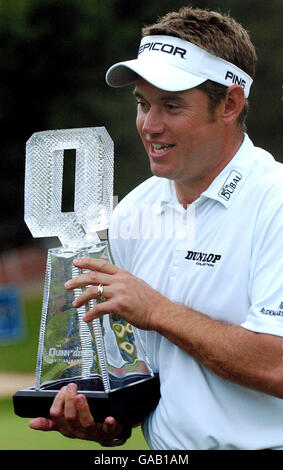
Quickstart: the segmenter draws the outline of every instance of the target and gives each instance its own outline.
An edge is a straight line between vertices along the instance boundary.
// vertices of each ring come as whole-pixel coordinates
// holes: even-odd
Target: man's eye
[[[148,105],[145,101],[139,100],[137,102],[137,107],[141,109],[146,110],[148,106]]]
[[[166,104],[167,109],[172,111],[173,110],[177,110],[178,108],[178,106],[177,105],[168,103],[169,104]]]
[[[137,101],[137,105],[141,106],[141,107],[145,106],[145,103],[141,101]]]

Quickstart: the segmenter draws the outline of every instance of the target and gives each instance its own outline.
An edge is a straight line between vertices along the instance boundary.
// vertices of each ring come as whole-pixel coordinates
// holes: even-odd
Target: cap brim
[[[146,59],[137,59],[121,62],[114,65],[106,72],[106,82],[112,87],[116,88],[125,86],[135,82],[138,75],[157,88],[168,91],[181,91],[196,87],[208,79],[206,77],[202,77],[160,61],[148,58]]]

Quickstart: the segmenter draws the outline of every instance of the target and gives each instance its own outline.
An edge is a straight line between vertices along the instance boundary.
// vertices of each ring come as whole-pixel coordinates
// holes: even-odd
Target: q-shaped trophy
[[[111,219],[113,204],[113,142],[104,127],[36,132],[27,142],[26,151],[25,195],[25,221],[34,237],[58,237],[62,246],[48,250],[35,380],[34,386],[16,392],[13,399],[15,413],[22,417],[50,417],[49,411],[55,396],[62,387],[71,382],[77,384],[79,392],[85,394],[95,421],[102,422],[106,416],[113,416],[120,422],[132,425],[141,422],[157,405],[160,395],[158,375],[153,372],[146,354],[139,331],[120,317],[111,313],[87,323],[83,321],[83,315],[99,300],[94,300],[76,310],[71,304],[81,293],[83,289],[65,290],[64,283],[82,272],[72,264],[75,258],[83,256],[106,260],[113,263],[108,242],[100,240],[98,233],[108,229]],[[61,212],[63,176],[64,150],[76,149],[76,158],[74,212]]]

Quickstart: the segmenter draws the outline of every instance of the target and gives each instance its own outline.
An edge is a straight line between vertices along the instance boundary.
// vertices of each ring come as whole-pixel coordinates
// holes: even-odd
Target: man
[[[161,397],[159,404],[142,425],[145,437],[151,449],[254,449],[283,448],[283,364],[282,360],[283,312],[282,260],[283,236],[282,165],[276,162],[270,154],[254,146],[244,131],[248,105],[247,99],[254,74],[256,55],[246,31],[232,19],[214,12],[189,8],[168,14],[157,23],[144,29],[138,59],[114,65],[107,73],[107,81],[112,86],[122,86],[135,82],[134,94],[138,102],[137,127],[147,152],[153,176],[133,191],[117,206],[110,231],[110,243],[115,265],[87,259],[76,260],[75,265],[92,271],[66,283],[66,289],[91,285],[73,306],[78,307],[97,295],[99,285],[104,286],[103,294],[106,300],[87,313],[86,321],[113,311],[140,329],[152,368],[160,373]],[[109,417],[101,424],[94,423],[85,398],[78,393],[73,384],[58,393],[51,408],[51,420],[37,418],[29,424],[35,429],[55,429],[68,436],[97,440],[103,444],[116,445],[123,442],[128,435],[122,424]],[[172,227],[171,236],[153,237],[131,236],[137,229],[138,218],[146,205],[154,208],[151,219],[146,219],[150,229],[173,214],[179,222]],[[137,215],[129,219],[126,214],[129,206],[137,207]],[[119,228],[126,222],[128,237],[119,236]],[[194,218],[185,216],[193,207]]]

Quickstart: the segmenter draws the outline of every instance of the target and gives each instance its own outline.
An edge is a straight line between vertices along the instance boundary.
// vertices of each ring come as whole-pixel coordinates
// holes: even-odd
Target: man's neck
[[[220,173],[226,167],[236,154],[242,144],[244,137],[243,133],[239,136],[235,137],[223,151],[225,156],[210,172],[202,177],[188,181],[174,181],[177,197],[180,203],[186,208],[188,204],[190,204],[199,198],[201,194],[205,191]]]

